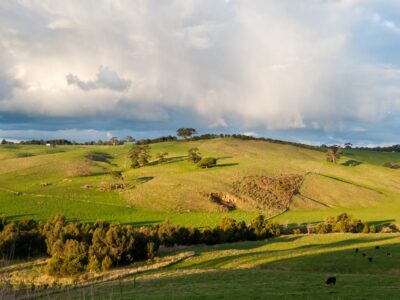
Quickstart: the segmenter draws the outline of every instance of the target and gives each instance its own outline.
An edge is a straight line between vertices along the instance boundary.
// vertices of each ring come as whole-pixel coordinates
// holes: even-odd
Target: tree
[[[118,144],[119,142],[117,137],[111,137],[110,140],[110,144],[112,144],[114,146]]]
[[[217,163],[217,159],[212,157],[208,157],[200,160],[197,164],[198,167],[203,168],[210,168],[215,167]]]
[[[330,149],[326,152],[326,159],[328,162],[337,163],[341,157],[341,150],[338,146],[338,148],[334,148]]]
[[[197,148],[190,148],[188,151],[188,161],[190,162],[197,163],[203,158],[200,155],[199,149]]]
[[[150,154],[150,147],[147,145],[134,145],[128,153],[128,156],[131,160],[131,164],[132,168],[138,168],[143,166],[146,165],[151,157]]]
[[[165,157],[169,154],[166,152],[160,152],[162,153],[157,153],[156,156],[158,160],[159,163],[161,163],[165,162]]]
[[[197,133],[195,129],[193,128],[180,128],[177,130],[177,134],[180,138],[181,137],[186,140],[187,139],[191,137],[193,135]]]
[[[7,141],[4,139],[2,139],[1,143],[2,145],[7,144]]]
[[[127,136],[125,140],[127,140],[125,141],[130,143],[135,141],[135,139],[131,136]]]
[[[353,145],[352,143],[348,142],[344,144],[346,149],[351,149]]]

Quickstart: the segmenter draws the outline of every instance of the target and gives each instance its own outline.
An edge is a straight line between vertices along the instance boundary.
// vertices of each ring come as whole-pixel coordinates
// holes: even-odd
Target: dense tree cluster
[[[346,213],[343,213],[335,217],[327,217],[324,222],[318,223],[317,225],[309,227],[309,233],[319,233],[321,234],[338,232],[345,233],[345,232],[352,233],[367,233],[371,232],[371,228],[367,223],[360,220],[354,218]],[[374,226],[372,232],[376,231]]]
[[[200,229],[170,224],[168,219],[161,224],[150,227],[135,228],[130,225],[111,224],[103,222],[97,222],[92,225],[78,221],[68,222],[64,216],[55,216],[43,224],[32,220],[8,222],[4,217],[0,217],[0,258],[13,259],[47,255],[51,256],[46,267],[46,272],[53,276],[70,276],[88,271],[93,272],[105,271],[115,266],[121,266],[137,261],[151,259],[156,255],[160,245],[164,246],[205,244],[210,245],[250,240],[261,240],[283,234],[296,233],[321,233],[343,232],[356,233],[393,232],[390,227],[377,228],[343,213],[338,216],[326,218],[324,222],[308,227],[308,231],[301,226],[289,229],[265,218],[262,214],[248,224],[231,218],[224,218],[219,226]]]
[[[397,145],[378,147],[356,147],[352,149],[367,150],[373,151],[386,152],[400,152],[400,144],[395,144]]]
[[[177,141],[177,137],[173,136],[162,136],[157,138],[151,139],[141,139],[137,141],[136,142],[137,145],[144,145],[157,143],[164,142],[168,142]]]

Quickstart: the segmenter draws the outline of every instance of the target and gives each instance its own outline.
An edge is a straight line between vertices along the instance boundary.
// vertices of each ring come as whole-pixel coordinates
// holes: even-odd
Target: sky
[[[65,138],[78,141],[104,139],[129,135],[140,138],[174,134],[179,127],[194,127],[201,133],[240,133],[314,144],[332,144],[350,142],[356,145],[387,145],[400,143],[400,1],[396,0],[249,0],[245,1],[233,0],[139,0],[135,1],[109,0],[100,1],[62,0],[41,1],[1,0],[0,5],[0,137],[13,140]]]

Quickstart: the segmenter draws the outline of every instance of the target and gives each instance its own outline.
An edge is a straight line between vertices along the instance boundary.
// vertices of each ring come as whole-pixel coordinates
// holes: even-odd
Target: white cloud
[[[371,7],[370,1],[236,1],[137,1],[131,2],[109,1],[102,2],[62,1],[54,0],[24,4],[14,1],[3,1],[0,5],[0,66],[4,66],[0,78],[8,78],[0,81],[0,111],[56,117],[84,117],[108,114],[132,119],[163,122],[171,120],[170,109],[191,110],[208,127],[227,127],[233,119],[244,131],[256,128],[279,129],[298,128],[323,129],[328,131],[343,130],[346,120],[363,123],[380,122],[389,115],[400,112],[399,68],[395,61],[390,67],[372,58],[353,42],[359,31],[374,23],[396,31],[398,21]],[[389,2],[399,8],[399,4]]]

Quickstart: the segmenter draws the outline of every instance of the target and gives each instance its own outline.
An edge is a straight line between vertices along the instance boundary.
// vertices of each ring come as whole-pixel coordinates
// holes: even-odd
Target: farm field
[[[288,210],[274,219],[285,224],[322,221],[327,215],[335,215],[344,211],[364,220],[377,223],[395,223],[399,221],[400,199],[400,171],[383,167],[382,162],[400,162],[400,154],[355,150],[347,150],[338,164],[327,163],[323,152],[296,147],[291,145],[279,144],[262,141],[246,141],[228,138],[210,140],[167,142],[150,145],[152,156],[160,152],[168,152],[168,162],[161,164],[153,164],[137,169],[131,169],[127,154],[131,146],[59,146],[55,148],[30,145],[0,145],[0,213],[11,219],[30,218],[44,220],[55,214],[65,214],[68,218],[91,222],[98,220],[143,225],[159,223],[168,218],[172,223],[200,227],[218,224],[223,217],[228,216],[241,220],[249,221],[262,212],[255,209],[239,207],[228,212],[221,210],[219,206],[202,195],[206,193],[224,193],[230,191],[232,183],[246,176],[258,175],[277,176],[281,174],[298,174],[306,176],[298,194],[294,196]],[[200,169],[186,160],[187,150],[193,147],[198,147],[203,157],[208,156],[219,158],[217,167],[210,169]],[[98,191],[101,184],[113,181],[109,171],[121,171],[129,188],[122,191]]]
[[[131,169],[128,152],[133,145],[111,146],[58,146],[54,148],[30,145],[8,145],[0,147],[0,215],[6,215],[8,220],[32,219],[45,220],[57,214],[63,214],[70,220],[78,219],[90,223],[100,220],[133,225],[137,227],[158,224],[167,219],[173,224],[198,227],[216,226],[225,216],[249,222],[261,213],[287,227],[304,223],[309,224],[323,221],[325,217],[345,212],[372,225],[400,224],[400,171],[382,166],[385,162],[399,163],[400,154],[355,150],[345,150],[339,164],[327,163],[324,152],[291,145],[260,141],[248,141],[230,138],[220,138],[211,140],[166,142],[149,145],[152,158],[148,165],[137,169]],[[148,270],[118,280],[112,279],[86,287],[71,289],[68,284],[60,291],[51,287],[36,296],[45,299],[170,299],[244,299],[251,295],[255,299],[396,299],[400,291],[397,278],[400,272],[400,233],[360,234],[324,234],[285,235],[256,242],[242,242],[209,246],[202,245],[161,248],[156,259],[168,259],[192,253],[189,257],[163,267],[152,267],[153,261],[137,263],[150,264]],[[254,178],[278,178],[301,175],[302,180],[297,190],[291,197],[287,208],[276,214],[264,211],[247,203],[236,202],[234,209],[228,209],[206,195],[233,195],[236,184]],[[1,260],[0,273],[15,281],[25,277],[38,283],[45,272],[46,259],[42,257],[35,260],[7,262]],[[217,157],[217,167],[202,169],[187,161],[187,151],[196,146],[203,157]],[[169,152],[165,163],[156,162],[156,153]],[[325,281],[330,275],[337,278],[337,286],[326,286]],[[103,188],[115,183],[123,183],[125,188],[112,190]],[[133,265],[114,269],[109,272],[128,272]],[[112,174],[120,172],[122,176],[117,179]]]
[[[210,247],[204,246],[189,247],[178,251],[195,250],[195,256],[166,268],[119,280],[113,281],[83,289],[73,290],[51,296],[57,299],[82,299],[86,297],[93,297],[97,299],[220,299],[246,299],[250,294],[252,299],[398,299],[400,288],[398,277],[400,270],[400,234],[330,234],[328,235],[295,235],[278,237],[266,241],[225,244]],[[336,286],[326,286],[325,281],[328,276],[336,276],[337,280]],[[370,264],[362,252],[374,259]],[[374,249],[378,244],[380,249]],[[359,253],[354,252],[359,247]]]

